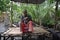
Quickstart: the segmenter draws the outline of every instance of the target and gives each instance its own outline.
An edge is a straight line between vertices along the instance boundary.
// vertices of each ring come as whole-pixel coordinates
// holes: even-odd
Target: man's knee
[[[31,21],[29,21],[29,25],[33,25],[33,22]]]

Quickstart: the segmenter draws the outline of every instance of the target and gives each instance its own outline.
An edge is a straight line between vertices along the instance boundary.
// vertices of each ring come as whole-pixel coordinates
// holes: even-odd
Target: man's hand
[[[26,19],[28,19],[28,17],[23,18]]]

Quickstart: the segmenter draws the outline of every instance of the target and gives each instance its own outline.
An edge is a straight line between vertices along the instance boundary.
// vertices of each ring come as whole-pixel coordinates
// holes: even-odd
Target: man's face
[[[24,11],[23,14],[25,17],[27,15],[27,11]]]
[[[23,13],[24,16],[26,16],[26,13]]]

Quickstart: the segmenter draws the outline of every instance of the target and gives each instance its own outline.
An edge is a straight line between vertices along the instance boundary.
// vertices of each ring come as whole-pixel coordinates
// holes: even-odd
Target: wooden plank
[[[40,27],[35,27],[34,29],[34,33],[50,33],[48,31]]]
[[[22,35],[22,32],[21,32],[19,27],[15,27],[11,28],[8,28],[10,29],[5,32],[2,34],[9,35]],[[44,34],[45,33],[49,34],[51,32],[49,32],[44,29],[40,27],[34,27],[34,32],[33,33],[37,34],[35,33],[39,34],[38,33]]]
[[[2,34],[6,34],[10,32],[11,30],[12,32],[12,28],[10,28],[5,32]]]
[[[19,35],[23,33],[21,31],[20,33],[20,28],[16,27],[18,28],[9,28],[9,30],[8,30],[2,34],[6,35]]]

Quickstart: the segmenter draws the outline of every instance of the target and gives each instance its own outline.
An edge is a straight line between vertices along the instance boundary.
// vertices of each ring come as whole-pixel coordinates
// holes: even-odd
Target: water
[[[0,33],[6,31],[8,29],[5,28],[5,24],[4,23],[0,23]]]

